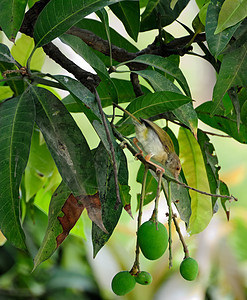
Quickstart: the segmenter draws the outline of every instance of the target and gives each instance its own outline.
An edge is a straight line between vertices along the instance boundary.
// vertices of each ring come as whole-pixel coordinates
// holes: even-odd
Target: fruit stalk
[[[158,217],[158,207],[160,195],[162,180],[162,174],[164,173],[160,172],[159,175],[158,180],[158,184],[156,196],[155,201],[155,205],[152,215],[150,219],[151,220],[157,223]]]
[[[146,164],[145,166],[141,192],[139,210],[137,224],[137,233],[141,225],[142,217],[143,202],[144,202],[146,186],[146,182],[148,170],[148,166]],[[140,265],[139,261],[140,249],[138,241],[138,239],[136,239],[135,261],[131,270],[130,273],[134,275],[140,272]]]
[[[167,202],[169,211],[168,220],[169,237],[168,242],[169,240],[169,268],[173,267],[172,266],[172,239],[171,224],[172,216],[173,214],[171,204],[171,181],[168,181],[168,195]]]

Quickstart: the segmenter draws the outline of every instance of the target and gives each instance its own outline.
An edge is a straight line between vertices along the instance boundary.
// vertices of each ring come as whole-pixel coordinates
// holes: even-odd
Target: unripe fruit
[[[168,235],[167,231],[165,227],[162,223],[158,222],[157,223],[151,220],[149,220],[141,225],[137,233],[137,237],[139,245],[143,254],[146,258],[151,260],[155,260],[161,257],[164,253],[167,247],[168,243]]]
[[[120,296],[124,295],[128,293],[135,287],[136,281],[134,277],[127,271],[122,271],[118,273],[117,273],[112,280],[111,286],[113,291],[116,295]]]
[[[142,285],[148,285],[152,282],[152,278],[151,274],[145,271],[141,271],[135,278],[137,283],[141,284]]]
[[[186,258],[185,258],[180,265],[180,273],[185,280],[191,281],[195,280],[198,274],[198,264],[196,260],[190,257]]]

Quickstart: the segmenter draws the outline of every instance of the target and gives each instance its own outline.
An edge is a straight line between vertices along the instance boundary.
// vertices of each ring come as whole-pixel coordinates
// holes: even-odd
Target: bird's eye
[[[178,171],[181,169],[178,167],[175,169]]]

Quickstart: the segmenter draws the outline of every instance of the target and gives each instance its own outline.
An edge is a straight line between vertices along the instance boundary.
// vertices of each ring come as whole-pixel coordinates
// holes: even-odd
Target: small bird
[[[117,107],[123,111],[130,116],[133,120],[135,126],[136,136],[137,137],[133,140],[142,155],[142,150],[137,144],[138,140],[140,142],[144,150],[147,154],[145,157],[146,161],[147,161],[154,165],[163,173],[164,169],[149,160],[152,158],[166,167],[172,173],[177,181],[181,170],[181,165],[180,160],[178,156],[175,152],[174,146],[172,141],[169,135],[161,128],[156,124],[148,119],[144,119],[140,118],[139,120],[133,115],[129,112],[118,105],[114,104]]]

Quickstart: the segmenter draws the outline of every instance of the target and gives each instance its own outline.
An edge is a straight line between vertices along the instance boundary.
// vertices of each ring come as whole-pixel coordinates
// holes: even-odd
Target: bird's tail
[[[114,104],[112,105],[118,108],[131,117],[135,122],[135,123],[140,124],[141,124],[141,121],[139,120],[132,114],[117,104],[116,103],[112,103]]]

